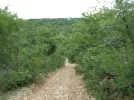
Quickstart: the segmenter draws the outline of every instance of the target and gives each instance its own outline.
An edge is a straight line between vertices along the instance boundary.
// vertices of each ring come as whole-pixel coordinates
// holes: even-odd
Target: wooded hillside
[[[66,19],[68,18],[48,19],[47,18],[41,19],[34,19],[24,20],[20,19],[15,15],[8,11],[7,7],[4,9],[0,9],[0,87],[0,91],[7,91],[34,82],[38,79],[59,67],[63,65],[66,58],[68,58],[70,62],[79,64],[76,68],[76,72],[82,75],[87,89],[88,93],[96,98],[96,100],[133,100],[134,96],[134,4],[133,0],[115,0],[115,4],[114,8],[110,9],[105,7],[96,13],[92,14],[88,13],[83,13],[83,18],[74,18]]]

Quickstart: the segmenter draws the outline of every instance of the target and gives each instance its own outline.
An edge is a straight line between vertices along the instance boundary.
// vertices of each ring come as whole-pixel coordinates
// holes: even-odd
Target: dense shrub
[[[64,59],[65,59],[58,48],[60,43],[60,42],[56,39],[62,35],[67,33],[68,29],[65,29],[68,27],[79,19],[75,18],[73,20],[61,19],[36,19],[24,20],[20,19],[15,15],[8,11],[8,7],[5,7],[5,9],[0,9],[0,61],[0,92],[5,91],[6,91],[26,85],[30,84],[43,77],[47,76],[48,73],[55,70],[60,67],[62,67],[64,63]]]
[[[84,14],[83,12],[83,20],[78,23],[72,27],[75,29],[73,33],[68,37],[69,39],[70,40],[66,41],[68,51],[66,53],[69,59],[73,61],[79,65],[76,68],[77,73],[81,74],[82,75],[89,94],[93,96],[98,100],[133,100],[134,96],[134,80],[133,75],[134,63],[133,65],[134,59],[134,37],[133,32],[134,32],[133,28],[134,22],[133,16],[134,18],[133,10],[134,12],[134,7],[133,2],[124,0],[116,0],[115,3],[115,7],[111,9],[105,8],[96,13],[92,14]]]
[[[3,72],[2,72],[0,76],[2,77],[0,77],[1,81],[0,86],[1,86],[1,90],[5,91],[10,90],[14,88],[16,88],[24,85],[31,82],[32,80],[32,76],[28,70],[20,70],[18,71],[11,70]]]

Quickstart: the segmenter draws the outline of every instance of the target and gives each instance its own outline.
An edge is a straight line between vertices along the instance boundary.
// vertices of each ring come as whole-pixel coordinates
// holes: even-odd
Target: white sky
[[[16,14],[20,17],[19,18],[29,19],[30,18],[59,18],[76,17],[81,17],[81,14],[84,12],[90,11],[91,7],[95,7],[95,6],[99,7],[104,6],[104,5],[109,7],[110,5],[105,1],[113,1],[113,0],[0,0],[0,8],[2,8],[8,5],[9,5],[9,11],[13,12],[14,13],[18,13]],[[99,3],[98,1],[99,1],[101,2]]]

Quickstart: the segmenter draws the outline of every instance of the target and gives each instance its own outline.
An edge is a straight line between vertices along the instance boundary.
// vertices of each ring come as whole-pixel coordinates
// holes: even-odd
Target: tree
[[[11,12],[8,12],[8,7],[5,7],[5,9],[0,9],[0,49],[1,47],[0,54],[0,63],[1,67],[6,67],[11,65],[12,55],[13,47],[12,47],[14,44],[14,37],[13,35],[19,31],[19,27],[20,27],[22,21],[20,20],[22,19],[18,19],[16,14],[12,14]]]

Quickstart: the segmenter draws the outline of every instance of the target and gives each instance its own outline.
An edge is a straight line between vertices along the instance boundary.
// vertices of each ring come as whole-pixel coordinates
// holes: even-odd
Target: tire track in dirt
[[[28,95],[24,96],[16,96],[11,99],[12,100],[93,100],[91,99],[90,99],[85,91],[83,86],[82,83],[81,78],[78,76],[76,76],[74,66],[75,68],[75,64],[71,64],[67,63],[66,65],[65,63],[65,67],[63,67],[54,72],[49,78],[48,76],[48,79],[42,83],[40,84],[42,85],[36,85],[34,91]]]

